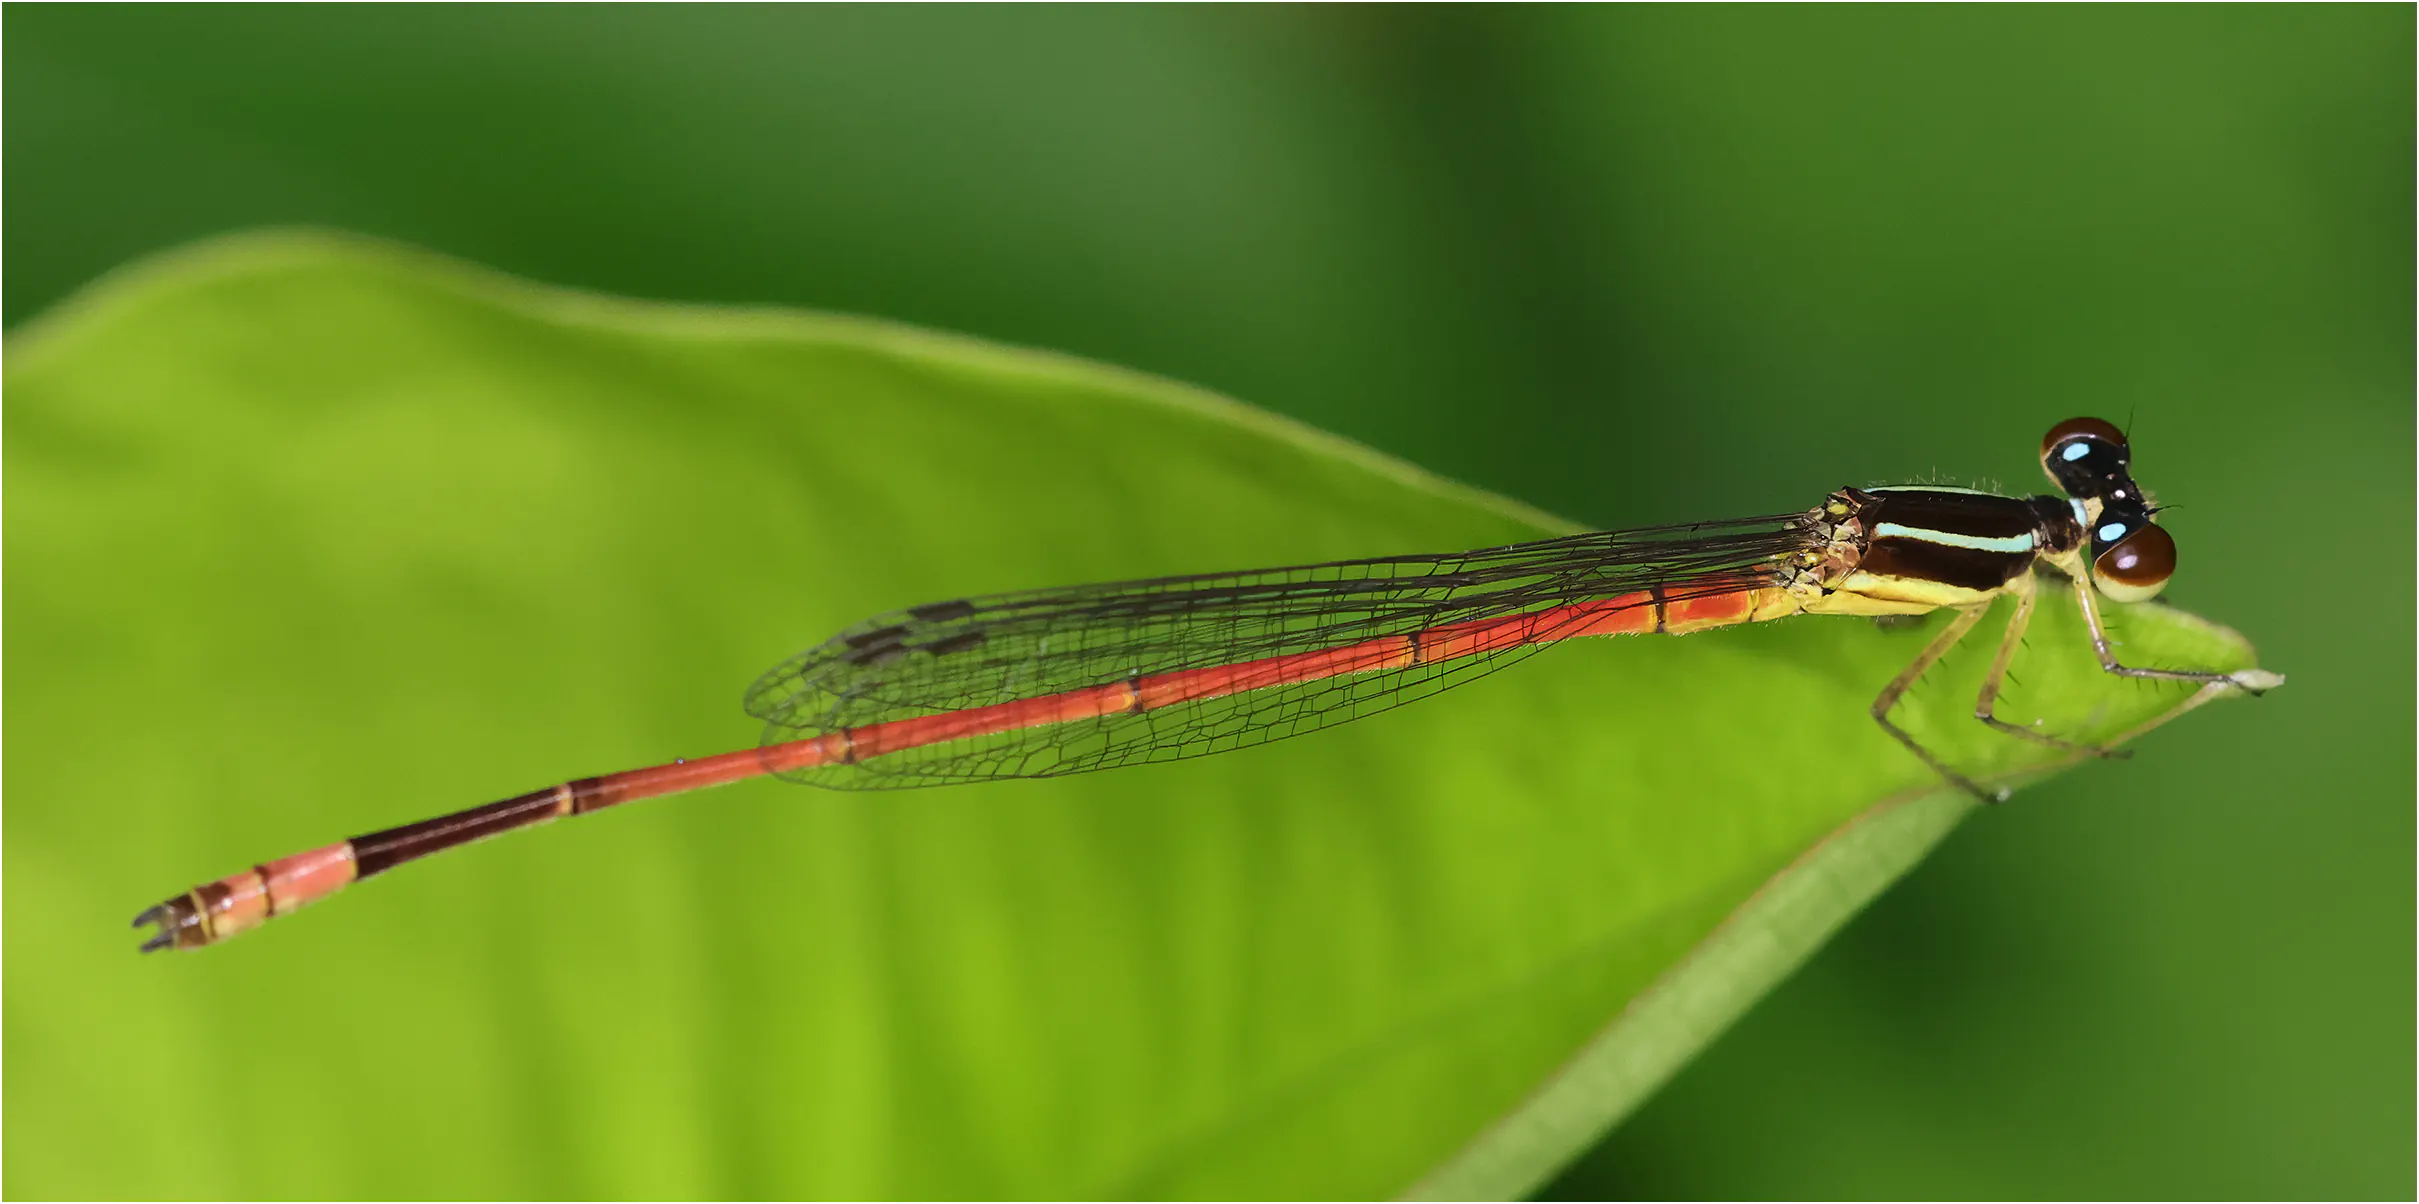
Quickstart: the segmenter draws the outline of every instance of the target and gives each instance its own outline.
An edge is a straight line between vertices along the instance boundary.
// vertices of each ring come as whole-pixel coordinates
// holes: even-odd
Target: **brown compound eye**
[[[2176,562],[2176,547],[2170,534],[2160,527],[2145,522],[2125,533],[2096,557],[2093,567],[2095,584],[2103,595],[2120,602],[2144,601],[2156,596],[2172,576]]]
[[[2111,484],[2124,478],[2128,471],[2130,454],[2123,432],[2105,420],[2081,416],[2055,425],[2044,438],[2040,457],[2046,473],[2071,497],[2084,498],[2101,496]]]
[[[2089,437],[2115,446],[2120,449],[2125,447],[2126,439],[2122,431],[2113,424],[2101,419],[2090,417],[2078,417],[2056,424],[2043,439],[2042,453],[2045,457],[2061,443],[2078,436]]]

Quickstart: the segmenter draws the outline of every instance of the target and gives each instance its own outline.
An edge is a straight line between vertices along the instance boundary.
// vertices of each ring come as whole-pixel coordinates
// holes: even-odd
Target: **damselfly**
[[[1950,609],[1956,614],[1873,702],[1872,719],[1945,781],[1988,802],[2001,798],[1942,761],[1889,718],[1903,693],[2007,594],[2017,599],[1974,709],[1978,720],[2009,735],[2084,754],[2117,755],[1998,718],[1994,704],[2037,600],[2037,569],[2053,570],[2069,583],[2106,672],[2260,692],[2283,679],[2258,669],[2227,673],[2119,664],[2096,600],[2144,601],[2162,590],[2175,567],[2175,545],[2131,476],[2127,440],[2111,423],[2083,417],[2054,426],[2042,444],[2043,467],[2065,496],[2012,497],[1933,485],[1839,490],[1808,511],[1736,520],[1577,535],[1452,554],[1398,557],[981,596],[917,606],[872,618],[773,668],[746,692],[746,709],[766,724],[760,748],[582,779],[272,861],[168,899],[135,919],[156,927],[143,950],[207,946],[404,863],[490,836],[631,801],[769,775],[831,787],[882,788],[1060,775],[1223,752],[1365,717],[1488,673],[1552,642],[1585,636],[1691,632],[1800,614],[1895,616]]]

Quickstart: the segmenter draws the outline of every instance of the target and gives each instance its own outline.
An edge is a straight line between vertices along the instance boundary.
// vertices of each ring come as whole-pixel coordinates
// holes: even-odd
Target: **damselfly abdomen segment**
[[[1941,761],[1889,718],[1901,695],[2004,595],[2019,599],[1974,709],[1977,719],[2011,735],[2068,748],[2082,747],[1996,718],[1993,707],[2046,573],[2069,582],[2106,672],[2263,690],[2283,679],[2257,670],[2227,673],[2120,665],[2107,639],[2094,594],[2125,602],[2154,596],[2174,571],[2175,547],[2130,474],[2129,447],[2113,425],[2079,418],[2051,429],[2041,462],[2065,496],[2016,497],[1928,486],[1840,490],[1809,511],[1739,520],[1577,535],[1447,555],[1386,558],[993,595],[917,606],[864,621],[768,672],[747,691],[746,709],[766,724],[762,747],[576,781],[298,854],[193,889],[143,912],[136,925],[157,925],[144,950],[206,946],[402,863],[503,832],[626,802],[767,775],[844,788],[878,788],[1059,775],[1229,751],[1361,718],[1473,679],[1565,638],[1695,631],[1804,614],[1895,616],[1950,609],[1957,615],[1877,698],[1870,712],[1885,730],[1950,784],[1989,801],[2000,797]]]

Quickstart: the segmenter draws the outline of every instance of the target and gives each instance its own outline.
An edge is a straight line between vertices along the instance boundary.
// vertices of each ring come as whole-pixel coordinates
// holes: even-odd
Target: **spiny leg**
[[[1870,714],[1882,728],[1946,781],[1987,803],[2003,801],[2007,791],[1988,791],[1936,758],[1908,733],[1891,722],[1888,715],[1908,689],[1935,663],[1967,634],[1988,610],[1985,605],[1963,609],[1881,693],[1872,705]]]
[[[1999,718],[1995,714],[1995,704],[2004,679],[2030,620],[2038,597],[2036,585],[2027,577],[2017,589],[2017,606],[2006,627],[1996,656],[1980,690],[1974,713],[1977,719],[1996,730],[2062,750],[2089,754],[2111,759],[2124,759],[2132,756],[2129,750],[2110,749],[2055,737]]]
[[[2117,661],[2100,616],[2093,587],[2082,573],[2069,570],[2071,581],[2096,653],[2104,671],[2114,675],[2148,679],[2230,684],[2256,696],[2280,679],[2271,674],[2252,671],[2244,673],[2128,667]]]

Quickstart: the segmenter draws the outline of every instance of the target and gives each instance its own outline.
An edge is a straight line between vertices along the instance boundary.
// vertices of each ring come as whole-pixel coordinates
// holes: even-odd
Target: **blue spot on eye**
[[[2096,538],[2103,542],[2114,542],[2120,539],[2126,532],[2128,528],[2125,524],[2112,522],[2102,525],[2096,532]]]
[[[2062,454],[2062,458],[2069,462],[2080,460],[2090,454],[2091,447],[2086,442],[2079,441],[2069,444]]]

